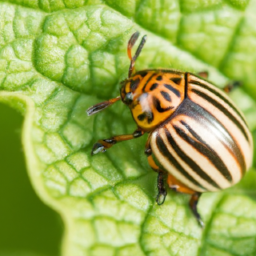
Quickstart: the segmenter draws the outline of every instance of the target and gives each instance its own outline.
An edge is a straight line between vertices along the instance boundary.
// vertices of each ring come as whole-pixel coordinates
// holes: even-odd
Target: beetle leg
[[[158,173],[157,183],[158,193],[156,200],[157,204],[160,205],[164,203],[167,193],[165,188],[166,172],[166,171],[161,170],[155,162],[152,155],[152,150],[149,143],[150,135],[149,137],[146,144],[145,154],[147,155],[148,162],[152,169]]]
[[[157,182],[158,194],[156,200],[157,204],[159,205],[163,204],[167,195],[167,192],[165,188],[166,173],[162,171],[159,170],[158,175]]]
[[[232,91],[234,89],[243,85],[242,84],[240,81],[231,81],[222,89],[227,93],[228,93]]]
[[[200,71],[202,72],[198,72],[197,75],[203,78],[208,79],[208,75],[209,75],[208,71]]]
[[[167,183],[170,188],[177,192],[189,194],[191,194],[191,199],[190,197],[189,205],[200,226],[203,228],[204,226],[204,224],[197,210],[197,204],[199,199],[201,195],[201,193],[194,191],[188,188],[180,182],[174,177],[170,174],[168,174]]]
[[[184,193],[192,195],[191,196],[189,203],[189,205],[200,226],[203,228],[204,224],[197,210],[197,204],[199,199],[201,195],[201,193],[195,191],[188,188],[176,179],[175,177],[168,173],[167,182],[168,186],[173,190],[177,192]],[[148,162],[152,169],[158,173],[157,185],[158,189],[158,194],[156,200],[159,206],[160,205],[164,203],[167,194],[164,183],[165,183],[165,178],[167,174],[167,172],[160,169],[153,158],[152,154],[152,150],[150,144],[150,134],[149,136],[146,145],[145,153],[147,156]]]
[[[201,218],[200,214],[198,213],[197,208],[198,201],[201,195],[201,193],[197,192],[193,194],[190,199],[189,204],[191,209],[199,224],[203,229],[204,227],[204,223]]]
[[[100,152],[104,152],[109,148],[116,144],[117,142],[121,142],[124,141],[129,140],[140,137],[140,135],[141,137],[144,133],[145,132],[139,129],[138,129],[136,130],[135,130],[133,134],[121,135],[117,136],[113,136],[112,138],[100,140],[94,144],[93,149],[92,147],[91,155],[94,155]]]
[[[188,194],[193,194],[196,192],[188,188],[180,182],[173,176],[170,174],[168,174],[167,183],[170,188],[176,192]]]

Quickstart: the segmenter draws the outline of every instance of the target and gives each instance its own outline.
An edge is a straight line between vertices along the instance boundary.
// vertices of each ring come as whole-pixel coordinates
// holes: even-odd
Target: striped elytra
[[[153,153],[161,165],[176,178],[189,188],[197,192],[214,191],[227,188],[237,183],[242,177],[251,164],[252,158],[252,138],[243,116],[225,94],[215,87],[194,75],[186,73],[187,78],[186,97],[173,115],[152,132],[150,140]]]
[[[200,76],[207,76],[207,72],[202,72],[197,75],[188,72],[184,72],[171,69],[150,69],[135,72],[134,64],[142,49],[146,40],[146,36],[143,37],[134,56],[132,58],[131,50],[140,33],[135,32],[129,40],[127,50],[129,58],[131,62],[127,79],[121,82],[120,97],[96,104],[87,110],[88,115],[95,114],[121,99],[130,109],[138,128],[131,134],[115,136],[111,138],[100,140],[93,145],[92,155],[105,151],[118,142],[140,137],[145,133],[149,133],[145,151],[150,166],[158,175],[157,184],[158,192],[156,200],[158,204],[162,204],[167,194],[165,184],[167,183],[170,188],[178,192],[190,194],[191,198],[189,204],[194,216],[202,227],[203,223],[197,209],[197,203],[202,192],[211,191],[216,191],[227,188],[239,182],[245,173],[251,167],[253,152],[252,137],[243,115],[225,93]],[[225,89],[231,90],[233,84],[229,84]]]

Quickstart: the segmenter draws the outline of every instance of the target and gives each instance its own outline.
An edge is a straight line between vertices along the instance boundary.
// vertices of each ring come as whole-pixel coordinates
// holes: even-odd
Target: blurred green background
[[[13,255],[18,256],[23,255],[30,256],[53,256],[60,255],[60,243],[63,230],[63,224],[58,214],[44,204],[39,199],[32,187],[26,171],[25,161],[21,141],[21,132],[23,119],[22,115],[15,110],[6,105],[0,104],[0,114],[1,118],[0,129],[0,159],[1,163],[0,178],[0,256],[9,256]]]

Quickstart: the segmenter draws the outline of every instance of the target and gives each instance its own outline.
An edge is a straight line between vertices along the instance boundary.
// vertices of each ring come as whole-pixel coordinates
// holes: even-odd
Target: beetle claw
[[[200,215],[197,210],[196,205],[193,209],[192,207],[192,211],[197,220],[198,224],[202,227],[200,228],[204,228],[204,224],[203,220],[202,220]]]
[[[106,148],[101,143],[97,142],[98,143],[95,143],[92,149],[91,154],[92,155],[98,154],[99,152],[103,152],[102,153],[106,152]]]
[[[202,229],[205,227],[204,223],[201,218],[198,218],[197,220]]]
[[[191,198],[189,202],[190,207],[192,211],[192,212],[196,218],[197,220],[197,221],[201,227],[202,228],[204,228],[204,223],[201,218],[200,214],[198,213],[197,208],[198,201],[201,195],[201,193],[197,192],[195,193],[191,196]]]
[[[167,195],[167,194],[166,190],[163,190],[159,192],[157,196],[156,201],[158,205],[162,205],[164,202]]]

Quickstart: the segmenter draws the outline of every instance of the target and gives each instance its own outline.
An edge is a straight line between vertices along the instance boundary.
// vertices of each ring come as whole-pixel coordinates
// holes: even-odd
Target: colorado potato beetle
[[[243,115],[225,93],[207,81],[207,71],[196,74],[169,69],[148,69],[136,72],[134,68],[135,63],[146,41],[146,36],[143,37],[133,57],[131,50],[140,35],[137,31],[131,37],[128,43],[127,51],[130,62],[128,78],[121,82],[120,96],[97,104],[86,110],[89,116],[102,110],[121,99],[130,109],[138,128],[132,134],[116,136],[108,139],[99,140],[93,147],[92,155],[105,151],[118,142],[140,137],[145,133],[149,133],[145,151],[150,167],[158,173],[157,185],[158,191],[156,201],[159,205],[163,203],[167,194],[165,186],[166,179],[169,187],[175,191],[192,195],[189,204],[192,211],[200,225],[204,225],[197,210],[197,204],[202,192],[219,190],[227,188],[237,183],[242,177],[251,165],[253,145],[251,134]],[[234,87],[235,81],[225,87],[224,91],[228,92]]]

